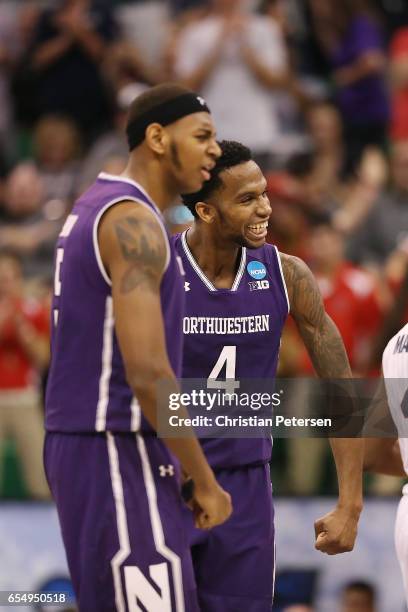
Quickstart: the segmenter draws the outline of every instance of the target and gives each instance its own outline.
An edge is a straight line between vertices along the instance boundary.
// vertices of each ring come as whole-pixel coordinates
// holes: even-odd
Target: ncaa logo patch
[[[249,262],[247,266],[247,271],[252,278],[256,280],[260,280],[264,279],[267,274],[266,268],[264,264],[261,262],[255,260],[250,262]]]

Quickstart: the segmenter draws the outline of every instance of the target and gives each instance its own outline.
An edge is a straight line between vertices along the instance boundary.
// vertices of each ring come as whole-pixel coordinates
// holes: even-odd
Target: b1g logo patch
[[[252,281],[248,283],[251,292],[252,291],[253,291],[265,289],[269,289],[269,281],[267,280],[263,280],[259,281]]]
[[[267,274],[266,268],[264,264],[261,262],[255,260],[250,262],[249,262],[247,266],[247,271],[252,278],[256,280],[260,280],[264,279]]]

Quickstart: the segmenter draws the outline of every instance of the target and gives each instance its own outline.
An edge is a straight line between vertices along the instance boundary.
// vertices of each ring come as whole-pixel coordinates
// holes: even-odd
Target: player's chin
[[[253,235],[249,236],[246,232],[243,237],[243,240],[247,249],[257,249],[263,246],[266,242],[266,238],[262,236],[263,237],[254,237]]]
[[[197,178],[190,176],[184,182],[183,188],[181,192],[182,193],[187,195],[195,192],[200,191],[205,181],[203,177],[200,172],[197,177]]]

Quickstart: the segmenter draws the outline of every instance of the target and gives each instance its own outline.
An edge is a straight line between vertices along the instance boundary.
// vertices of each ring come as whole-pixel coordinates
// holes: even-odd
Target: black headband
[[[153,123],[158,123],[163,126],[168,125],[188,115],[199,112],[204,112],[211,113],[204,99],[193,93],[186,93],[167,101],[161,103],[144,113],[136,119],[128,124],[127,129],[127,135],[130,152],[141,143],[145,137],[146,128]]]

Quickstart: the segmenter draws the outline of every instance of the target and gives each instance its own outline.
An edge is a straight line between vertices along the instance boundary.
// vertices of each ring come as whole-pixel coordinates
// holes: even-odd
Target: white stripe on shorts
[[[136,440],[142,464],[143,476],[148,502],[150,518],[155,546],[157,551],[166,559],[170,562],[173,572],[173,579],[175,592],[176,612],[185,612],[182,577],[181,562],[179,556],[166,545],[159,511],[157,503],[157,493],[148,455],[143,437],[137,433]]]
[[[130,553],[130,544],[123,490],[122,481],[119,466],[118,454],[113,434],[107,431],[107,443],[109,459],[110,473],[116,513],[117,527],[119,542],[119,549],[111,560],[111,563],[115,594],[115,599],[117,612],[126,612],[125,600],[123,594],[120,570],[121,566]]]

